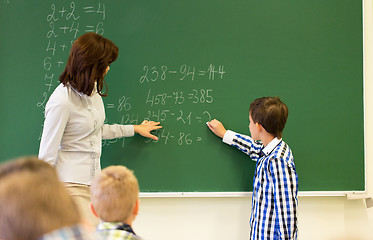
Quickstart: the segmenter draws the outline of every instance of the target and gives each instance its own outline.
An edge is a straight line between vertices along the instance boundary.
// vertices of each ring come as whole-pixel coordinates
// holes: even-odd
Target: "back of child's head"
[[[36,240],[46,233],[67,226],[79,224],[81,219],[76,206],[70,196],[64,185],[59,181],[55,169],[47,163],[35,157],[26,157],[1,164],[0,169],[0,239],[25,239]]]
[[[137,200],[139,196],[139,189],[138,182],[132,171],[123,166],[109,166],[101,171],[95,178],[91,186],[91,201],[95,211],[100,219],[106,222],[124,222],[131,216]]]
[[[249,111],[251,117],[254,123],[258,123],[262,125],[267,132],[273,135],[278,138],[282,138],[282,133],[286,123],[288,115],[288,109],[286,105],[281,101],[279,97],[263,97],[255,100],[251,103]]]

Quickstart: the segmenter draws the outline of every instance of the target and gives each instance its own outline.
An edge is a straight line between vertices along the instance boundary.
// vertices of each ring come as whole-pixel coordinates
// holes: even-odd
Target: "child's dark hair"
[[[106,94],[102,94],[101,91],[105,82],[104,77],[107,67],[117,59],[119,48],[110,40],[101,36],[101,35],[94,33],[86,33],[78,38],[73,44],[71,49],[69,58],[64,71],[59,78],[64,85],[69,84],[76,90],[89,96],[92,95],[96,80],[97,82],[97,92],[102,96],[106,96]]]
[[[262,125],[267,132],[274,135],[275,137],[280,138],[282,137],[282,132],[285,126],[287,120],[288,114],[288,109],[286,105],[281,101],[279,97],[262,97],[264,98],[259,98],[253,101],[250,106],[249,112],[254,123],[258,123]]]

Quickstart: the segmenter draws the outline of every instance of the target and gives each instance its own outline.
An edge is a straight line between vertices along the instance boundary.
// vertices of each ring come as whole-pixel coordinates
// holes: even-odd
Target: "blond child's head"
[[[91,186],[91,195],[92,209],[100,219],[106,222],[121,222],[128,223],[128,221],[132,221],[137,214],[138,208],[139,187],[138,182],[132,171],[123,166],[109,166],[101,171],[95,178]]]

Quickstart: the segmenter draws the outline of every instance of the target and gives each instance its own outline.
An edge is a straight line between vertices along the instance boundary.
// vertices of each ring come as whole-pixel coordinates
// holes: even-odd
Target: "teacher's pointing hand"
[[[151,131],[156,130],[161,128],[163,127],[159,125],[160,123],[161,122],[157,122],[145,120],[140,124],[142,125],[134,125],[134,129],[135,133],[137,133],[145,137],[146,137],[150,138],[154,140],[158,140],[158,137],[152,134],[151,135]]]

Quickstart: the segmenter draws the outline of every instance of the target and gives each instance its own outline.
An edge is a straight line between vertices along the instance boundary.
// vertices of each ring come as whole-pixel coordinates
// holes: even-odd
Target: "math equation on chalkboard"
[[[223,81],[226,73],[223,65],[206,64],[203,66],[193,66],[185,64],[180,64],[179,67],[173,68],[165,65],[157,66],[147,66],[139,67],[139,76],[137,80],[137,91],[143,93],[134,100],[134,95],[124,95],[120,97],[114,102],[105,102],[106,113],[110,114],[113,111],[121,116],[120,124],[129,124],[136,125],[141,124],[143,120],[156,121],[167,127],[154,131],[153,134],[157,136],[159,140],[146,139],[143,141],[147,143],[168,144],[175,144],[179,146],[187,146],[203,142],[202,132],[194,129],[201,127],[206,128],[206,122],[211,121],[212,117],[209,110],[210,106],[214,105],[215,97],[215,92],[210,81]],[[116,139],[114,140],[104,140],[102,145],[108,145],[120,141]],[[141,111],[136,110],[132,107],[134,103],[141,106]],[[202,88],[197,84],[192,84],[198,82],[207,82]],[[167,87],[161,88],[158,85],[165,82]],[[122,138],[122,145],[124,148],[126,138]],[[185,82],[187,83],[180,88],[180,82]]]
[[[222,79],[225,73],[223,65],[216,66],[211,64],[206,68],[198,69],[194,66],[189,66],[186,64],[182,64],[179,68],[175,69],[171,69],[163,64],[161,67],[149,66],[143,66],[144,73],[139,80],[140,83],[146,83],[160,81],[164,81],[169,78],[176,80],[190,80],[192,81],[200,79],[210,79],[208,80]]]
[[[135,82],[135,89],[130,93],[117,90],[116,94],[110,93],[111,100],[104,99],[105,112],[111,123],[139,125],[145,120],[160,122],[164,128],[154,131],[154,135],[158,136],[159,140],[144,139],[144,143],[165,144],[175,144],[179,146],[187,146],[203,142],[204,138],[198,129],[202,127],[206,128],[206,122],[212,119],[210,109],[214,105],[217,94],[213,87],[215,83],[226,80],[227,73],[224,64],[214,64],[210,62],[200,63],[195,65],[182,62],[171,64],[141,64],[136,66],[136,77],[130,80]],[[96,1],[83,2],[73,1],[53,1],[44,6],[46,10],[45,14],[40,16],[40,22],[44,23],[45,28],[42,37],[43,50],[40,60],[40,66],[43,72],[40,77],[41,91],[40,96],[36,103],[37,107],[44,109],[50,96],[59,83],[58,76],[62,73],[67,61],[70,48],[77,38],[87,32],[94,32],[101,35],[105,35],[105,22],[110,16],[110,2]],[[103,140],[103,145],[108,145],[122,140],[122,148],[125,143],[125,138],[110,140]],[[118,117],[113,121],[112,116]],[[160,88],[162,84],[166,87]],[[182,83],[186,84],[180,87]]]
[[[64,69],[70,48],[74,41],[81,35],[88,32],[94,32],[101,35],[104,34],[104,23],[106,16],[105,4],[101,2],[79,3],[74,1],[61,3],[57,0],[55,3],[49,4],[48,11],[45,15],[40,17],[40,21],[45,23],[45,43],[43,57],[41,66],[45,74],[41,77],[44,87],[41,96],[36,105],[39,107],[45,108],[46,102],[56,86],[59,84],[58,77]]]

